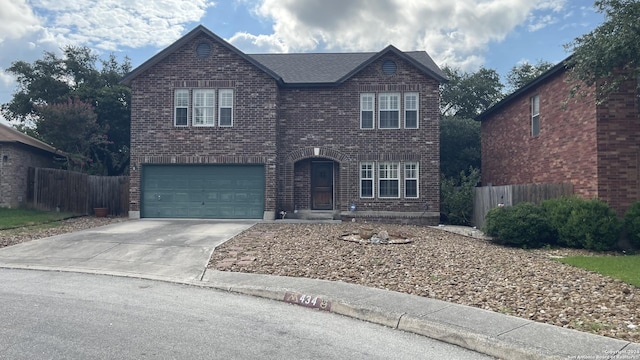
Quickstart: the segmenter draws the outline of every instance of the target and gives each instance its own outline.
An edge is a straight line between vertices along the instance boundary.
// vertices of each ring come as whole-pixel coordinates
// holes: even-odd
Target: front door
[[[311,186],[312,210],[333,210],[333,162],[328,162],[311,162]]]

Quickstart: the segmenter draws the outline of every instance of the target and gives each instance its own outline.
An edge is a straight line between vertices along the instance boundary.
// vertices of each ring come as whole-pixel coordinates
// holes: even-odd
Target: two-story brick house
[[[377,53],[245,54],[204,27],[199,26],[131,72],[122,81],[132,88],[130,216],[136,217],[250,218],[273,219],[285,210],[288,218],[316,211],[334,217],[364,216],[427,223],[437,222],[439,211],[439,84],[446,79],[444,74],[424,51],[404,52],[390,46]]]
[[[640,124],[638,95],[635,80],[628,81],[616,92],[603,99],[596,99],[594,87],[583,88],[580,93],[570,99],[569,95],[574,83],[569,78],[564,60],[477,117],[481,124],[482,150],[482,183],[496,185],[542,183],[572,183],[576,194],[586,198],[598,198],[609,203],[621,216],[634,201],[640,200]]]

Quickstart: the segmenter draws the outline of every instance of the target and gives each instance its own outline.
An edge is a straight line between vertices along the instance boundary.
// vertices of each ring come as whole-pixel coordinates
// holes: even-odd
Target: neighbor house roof
[[[557,64],[528,83],[515,91],[479,115],[475,117],[475,120],[480,121],[484,121],[498,111],[507,105],[513,100],[526,93],[545,81],[549,78],[554,76],[560,72],[566,70],[566,62],[572,57],[570,56],[564,60]]]
[[[402,52],[391,45],[379,52],[343,53],[292,53],[270,54],[245,54],[203,26],[200,25],[177,41],[126,75],[121,83],[129,85],[134,78],[154,65],[195,37],[202,33],[211,37],[231,51],[237,54],[274,78],[281,85],[323,85],[338,84],[344,81],[374,61],[391,53],[407,61],[425,73],[442,82],[448,81],[445,73],[440,69],[426,52],[420,51]]]
[[[63,153],[55,148],[41,141],[27,135],[11,127],[4,124],[0,123],[0,143],[19,143],[42,150],[52,153],[62,155]]]

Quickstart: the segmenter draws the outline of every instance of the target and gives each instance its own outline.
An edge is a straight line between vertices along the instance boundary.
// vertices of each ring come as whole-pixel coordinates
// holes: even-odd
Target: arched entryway
[[[331,159],[325,158],[308,158],[297,161],[294,166],[294,200],[296,209],[323,210],[332,210],[336,209],[336,196],[338,185],[339,167],[339,163]]]

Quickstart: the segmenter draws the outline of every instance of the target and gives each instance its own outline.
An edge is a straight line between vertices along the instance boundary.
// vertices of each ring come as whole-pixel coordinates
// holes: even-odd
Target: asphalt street
[[[265,299],[243,296],[212,289],[154,281],[89,274],[0,269],[0,300],[3,310],[0,314],[0,359],[233,359],[486,359],[490,357],[432,339],[325,312]]]

